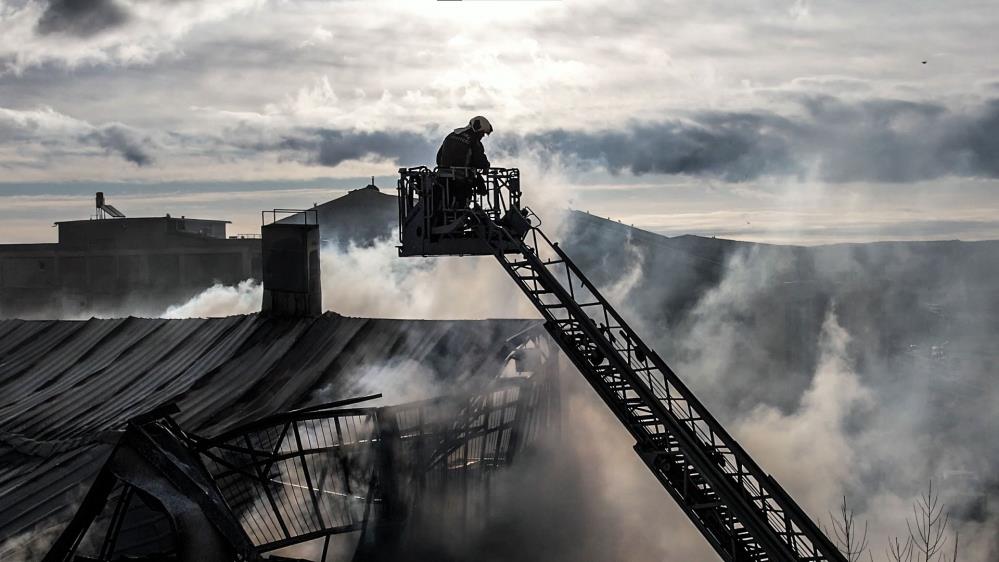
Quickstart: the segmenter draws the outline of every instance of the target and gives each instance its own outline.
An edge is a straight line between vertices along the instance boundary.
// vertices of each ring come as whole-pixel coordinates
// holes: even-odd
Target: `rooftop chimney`
[[[264,290],[262,308],[263,313],[279,316],[317,316],[322,314],[320,263],[320,235],[317,221],[309,221],[310,213],[302,211],[303,223],[275,222],[261,226]]]

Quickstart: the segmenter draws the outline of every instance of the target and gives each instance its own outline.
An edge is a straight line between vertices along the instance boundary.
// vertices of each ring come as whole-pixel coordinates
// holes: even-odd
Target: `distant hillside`
[[[738,369],[746,386],[742,392],[727,394],[729,399],[757,403],[762,400],[788,405],[808,383],[818,358],[818,337],[827,312],[834,309],[841,325],[853,336],[852,346],[863,364],[924,354],[935,344],[990,363],[999,357],[989,341],[999,333],[999,241],[886,242],[808,247],[767,245],[691,236],[669,238],[583,213],[573,214],[563,247],[601,286],[611,286],[636,267],[641,269],[624,302],[659,337],[658,347],[673,356],[685,357],[699,346],[684,338],[712,322],[738,326],[738,365],[719,362],[718,367]],[[786,396],[761,395],[773,391],[754,384],[752,380],[778,366],[783,374],[787,390]],[[983,377],[990,372],[984,363],[975,368],[974,377]]]
[[[667,237],[579,211],[571,211],[561,235],[562,246],[599,286],[618,289],[629,272],[635,273],[621,306],[637,323],[641,323],[663,355],[697,369],[710,363],[712,369],[736,375],[718,396],[735,413],[763,402],[790,409],[810,382],[820,356],[820,334],[827,315],[832,310],[851,337],[851,351],[862,374],[873,377],[887,370],[927,370],[941,367],[927,361],[947,360],[951,374],[965,379],[970,389],[985,384],[999,358],[993,344],[999,332],[999,241],[886,242],[808,247],[770,245],[694,236]],[[324,238],[363,244],[392,235],[397,219],[396,197],[364,188],[319,206]],[[776,392],[761,379],[780,375],[783,383]],[[711,338],[718,338],[725,348],[706,345]]]
[[[721,420],[730,424],[755,416],[785,415],[788,422],[833,424],[865,459],[853,468],[859,497],[880,486],[896,485],[905,478],[885,478],[885,471],[913,471],[917,478],[942,478],[954,517],[983,522],[994,516],[999,494],[999,443],[994,436],[999,390],[999,241],[886,242],[803,247],[756,244],[693,236],[665,237],[583,213],[572,213],[562,246],[640,331]],[[854,379],[864,391],[828,385],[831,379],[842,385]]]

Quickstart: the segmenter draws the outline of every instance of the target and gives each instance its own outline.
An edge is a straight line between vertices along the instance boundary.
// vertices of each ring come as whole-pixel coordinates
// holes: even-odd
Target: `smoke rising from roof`
[[[845,494],[861,519],[870,519],[872,546],[877,559],[888,536],[905,533],[905,516],[930,477],[945,491],[944,501],[959,511],[976,497],[995,497],[999,450],[990,443],[990,413],[999,401],[983,346],[997,330],[989,315],[999,306],[988,286],[997,274],[986,244],[883,244],[810,249],[718,244],[732,249],[708,260],[674,239],[666,253],[607,229],[602,236],[582,236],[577,225],[564,223],[559,237],[620,310],[679,373],[711,410],[814,518],[828,524],[828,513]],[[569,366],[568,431],[537,458],[511,471],[491,528],[509,539],[497,545],[495,532],[465,538],[451,545],[424,545],[441,556],[511,556],[526,560],[565,555],[582,560],[687,560],[711,558],[708,548],[631,450],[629,438]],[[366,247],[330,245],[324,249],[324,304],[331,309],[353,315],[440,318],[535,315],[500,269],[484,258],[397,259],[391,237]],[[990,507],[982,514],[952,518],[953,530],[960,530],[962,560],[990,561],[999,547],[991,533],[999,524],[999,515]],[[552,201],[561,200],[556,162],[541,185],[553,185]],[[399,363],[398,381],[417,367]],[[378,366],[379,380],[393,380]]]
[[[828,525],[837,500],[845,495],[861,520],[870,520],[872,552],[877,560],[889,535],[904,535],[913,503],[931,479],[952,511],[950,542],[959,530],[961,560],[993,560],[999,546],[992,530],[999,527],[999,512],[992,508],[999,486],[994,476],[999,465],[999,449],[987,437],[999,391],[989,382],[995,373],[987,341],[997,333],[990,316],[999,306],[989,285],[996,275],[994,264],[973,272],[986,257],[959,256],[977,248],[954,245],[891,245],[843,246],[807,251],[744,245],[727,256],[718,281],[703,282],[711,273],[700,272],[701,288],[690,288],[681,274],[672,277],[661,272],[705,267],[702,260],[690,260],[681,250],[651,255],[646,247],[643,279],[619,302],[627,304],[627,313],[706,404],[754,456],[814,518]],[[681,302],[696,293],[694,303]],[[608,245],[596,254],[612,251]],[[981,499],[984,511],[974,507]]]
[[[168,307],[162,314],[162,318],[194,318],[217,317],[260,312],[263,295],[263,286],[251,278],[234,287],[217,284],[195,296],[185,303]]]

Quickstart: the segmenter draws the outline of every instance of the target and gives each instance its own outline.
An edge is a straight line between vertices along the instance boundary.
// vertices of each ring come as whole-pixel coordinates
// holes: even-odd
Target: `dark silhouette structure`
[[[502,224],[512,233],[523,236],[530,226],[520,207],[520,178],[518,170],[494,168],[479,170],[449,168],[433,171],[425,167],[400,169],[399,198],[400,256],[463,255],[492,255],[497,248],[505,252],[518,252],[519,245],[484,229],[481,220],[487,219],[495,224]],[[464,199],[452,195],[455,190],[461,191],[472,173],[492,188],[473,193],[470,206]]]
[[[447,173],[449,177],[447,190],[443,184],[437,185],[439,193],[438,200],[442,207],[461,209],[466,208],[474,193],[484,193],[485,182],[478,171],[490,168],[490,163],[485,154],[481,139],[492,132],[492,126],[485,117],[477,116],[471,119],[467,126],[455,130],[446,136],[437,154],[436,161],[438,171],[442,174]]]
[[[490,182],[477,209],[443,209],[467,217],[462,227],[435,238],[433,230],[411,226],[424,220],[425,198],[434,196],[437,175],[423,167],[400,171],[400,255],[434,255],[491,253],[543,316],[546,330],[636,441],[635,451],[724,561],[824,561],[845,562],[844,556],[772,477],[765,472],[723,428],[660,357],[644,343],[556,242],[552,242],[536,225],[524,224],[531,211],[520,206],[519,182]],[[515,170],[490,170],[487,178],[519,177]]]
[[[478,116],[472,118],[467,126],[455,130],[446,136],[437,154],[436,163],[438,168],[462,168],[485,169],[490,167],[489,161],[485,154],[481,139],[492,132],[492,126],[484,117]]]
[[[169,305],[183,302],[216,283],[235,284],[250,278],[259,279],[261,270],[260,240],[256,237],[226,237],[227,221],[170,217],[128,217],[108,203],[101,192],[96,196],[96,213],[94,219],[57,222],[58,239],[56,243],[0,245],[0,317],[64,317],[125,308],[138,312],[157,312]]]
[[[316,211],[286,210],[275,210],[271,212],[273,218],[279,213],[289,214],[302,221],[274,222],[266,224],[266,212],[262,212],[262,225],[261,229],[263,262],[263,279],[264,291],[262,305],[262,313],[280,316],[317,316],[323,313],[320,259],[320,231]]]

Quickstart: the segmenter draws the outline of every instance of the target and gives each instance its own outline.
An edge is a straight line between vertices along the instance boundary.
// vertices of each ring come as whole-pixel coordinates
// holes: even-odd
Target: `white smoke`
[[[58,525],[42,529],[37,529],[16,535],[0,542],[0,559],[9,562],[32,562],[43,558],[59,535],[62,530],[62,526]]]
[[[538,315],[519,293],[518,289],[492,257],[398,258],[395,241],[383,240],[367,247],[350,246],[341,252],[335,244],[325,244],[322,252],[323,296],[324,308],[349,316],[393,318],[445,319],[532,318]]]
[[[341,250],[335,240],[323,245],[321,256],[323,299],[324,309],[349,316],[391,318],[447,319],[536,318],[538,314],[491,256],[477,257],[399,258],[396,248],[396,235],[367,246],[351,245]],[[551,234],[561,232],[569,188],[560,160],[542,153],[520,155],[523,201],[545,219],[545,230]],[[259,312],[263,288],[252,279],[235,286],[215,285],[184,303],[170,307],[160,316],[167,318],[212,317]]]
[[[392,361],[363,364],[353,370],[339,374],[334,382],[320,388],[312,401],[318,403],[327,402],[347,396],[365,396],[382,393],[382,398],[364,402],[364,407],[375,407],[423,400],[445,395],[453,391],[435,371],[425,364],[408,358],[400,358]]]
[[[677,323],[669,341],[642,327],[661,350],[670,342],[679,374],[740,441],[766,471],[771,473],[816,521],[831,529],[829,517],[845,495],[861,526],[869,522],[870,549],[875,560],[883,559],[887,538],[908,535],[906,520],[931,478],[942,502],[953,508],[961,497],[981,497],[985,488],[947,474],[991,474],[996,449],[986,441],[976,445],[968,438],[989,422],[939,419],[927,410],[947,384],[944,362],[932,364],[925,380],[913,366],[871,345],[877,339],[868,332],[855,343],[830,304],[816,342],[785,339],[802,335],[777,328],[800,325],[793,314],[807,313],[811,301],[796,299],[794,265],[785,254],[754,248],[735,253],[726,263],[721,279],[709,290],[702,293],[682,322]],[[995,509],[987,507],[982,522],[952,517],[944,537],[951,548],[960,531],[959,559],[984,562],[995,558],[999,524]],[[788,372],[789,363],[776,355],[796,346],[814,346],[817,359],[812,372]],[[656,296],[633,291],[626,298],[647,322],[658,314]],[[863,264],[844,262],[830,280],[837,283],[863,268]],[[875,317],[868,324],[888,330],[906,319]],[[857,323],[858,307],[852,302],[853,323]],[[767,344],[780,341],[779,349]],[[874,287],[860,284],[868,292]],[[942,429],[949,422],[954,428]]]
[[[164,318],[175,318],[219,317],[259,312],[261,306],[263,290],[261,285],[251,278],[240,282],[236,287],[217,284],[205,290],[183,304],[168,307],[160,317]]]
[[[733,433],[743,446],[756,458],[766,460],[766,466],[786,489],[790,490],[798,502],[816,517],[821,516],[837,503],[851,479],[856,477],[855,467],[857,454],[846,433],[847,417],[874,406],[873,395],[862,383],[852,368],[847,353],[849,335],[840,325],[834,311],[830,309],[824,322],[820,339],[820,359],[810,386],[801,398],[799,407],[787,415],[773,406],[759,406],[735,426]]]
[[[628,263],[605,284],[605,295],[656,349],[677,348],[668,360],[754,456],[816,520],[828,523],[828,516],[845,494],[861,520],[869,520],[872,555],[882,560],[887,537],[907,534],[905,520],[925,483],[938,467],[922,460],[935,454],[922,434],[924,397],[908,381],[894,387],[882,381],[897,376],[885,365],[864,365],[868,378],[873,370],[880,379],[863,378],[851,353],[851,338],[832,308],[826,311],[818,341],[804,342],[818,349],[818,362],[800,373],[783,373],[774,351],[758,344],[765,333],[783,320],[782,313],[800,305],[790,301],[786,292],[773,301],[774,289],[790,278],[793,264],[750,250],[730,258],[717,285],[697,298],[685,321],[668,335],[650,326],[661,309],[638,298],[637,289],[648,275],[642,253],[628,243],[589,249],[594,254],[624,253]],[[590,391],[576,389],[569,394],[570,422],[563,443],[529,472],[517,472],[523,485],[515,511],[529,529],[516,529],[527,548],[552,540],[574,559],[705,560],[715,556],[631,449],[629,437]],[[367,247],[325,245],[322,256],[324,308],[352,316],[398,318],[533,318],[538,316],[493,258],[398,258],[393,238]],[[562,230],[561,211],[568,189],[557,164],[538,159],[524,171],[525,201],[549,220],[544,229],[558,239]],[[171,318],[258,311],[260,286],[215,287],[169,312]],[[372,365],[362,378],[377,381],[376,391],[389,392],[403,400],[441,391],[411,364]],[[974,562],[988,560],[996,534],[995,517],[982,523],[961,522],[961,559]],[[765,403],[744,391],[754,385],[789,398],[790,405]],[[981,459],[951,459],[955,465],[981,466]],[[553,512],[561,516],[561,526],[546,524]],[[857,269],[845,263],[840,276]]]

